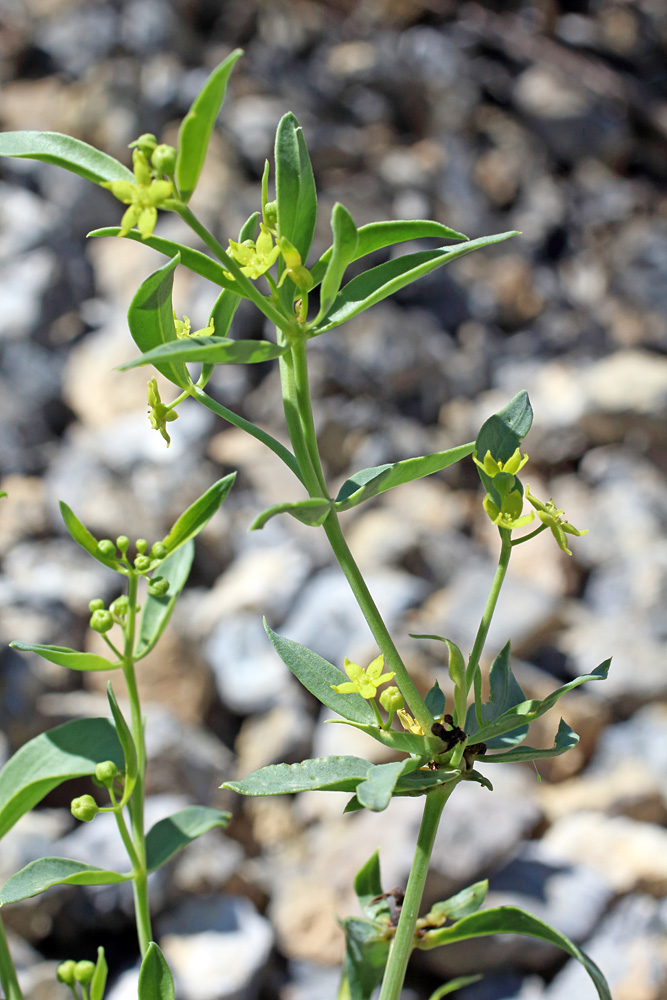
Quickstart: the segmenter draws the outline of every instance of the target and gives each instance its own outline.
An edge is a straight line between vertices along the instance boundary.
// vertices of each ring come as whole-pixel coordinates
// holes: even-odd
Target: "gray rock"
[[[281,1000],[322,1000],[326,998],[336,996],[340,984],[341,972],[340,968],[306,962],[289,962],[288,967],[288,982],[281,992]]]
[[[12,340],[25,337],[33,331],[40,317],[41,299],[45,291],[54,277],[56,261],[54,255],[45,248],[38,248],[22,255],[16,255],[10,261],[3,264],[3,307],[0,316],[0,340]]]
[[[116,576],[83,551],[69,537],[65,539],[20,542],[10,551],[5,560],[5,571],[13,589],[15,601],[64,602],[70,610],[78,614],[86,614],[90,599],[100,597],[111,598],[116,590]]]
[[[262,711],[291,697],[293,691],[291,675],[272,647],[265,632],[259,615],[240,614],[226,619],[213,631],[204,648],[205,656],[213,671],[218,691],[223,702],[229,709],[240,714]]]

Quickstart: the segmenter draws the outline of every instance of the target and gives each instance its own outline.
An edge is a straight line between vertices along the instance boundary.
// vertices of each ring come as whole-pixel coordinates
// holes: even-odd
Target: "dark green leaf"
[[[119,768],[123,768],[123,754],[114,728],[107,719],[97,718],[73,720],[39,735],[26,743],[9,759],[0,772],[0,840],[20,817],[30,810],[52,790],[66,780],[94,773],[97,764],[106,760],[113,760]]]
[[[399,777],[408,770],[414,770],[420,761],[409,758],[405,760],[376,765],[369,772],[367,777],[356,786],[356,796],[358,801],[363,807],[373,811],[383,811],[389,804]]]
[[[338,326],[386,298],[410,283],[442,266],[471,252],[502,241],[518,234],[509,232],[466,242],[456,247],[450,247],[404,255],[367,271],[347,283],[338,294],[331,310],[322,322],[311,330],[311,336],[317,336]]]
[[[343,683],[345,678],[341,671],[314,652],[294,641],[282,637],[272,630],[264,620],[265,630],[278,654],[288,668],[300,682],[315,698],[338,714],[353,722],[372,725],[376,722],[374,713],[367,701],[357,694],[340,694],[332,689],[331,685]]]
[[[102,555],[98,550],[98,541],[78,519],[66,503],[60,500],[59,505],[65,526],[71,537],[83,548],[98,561],[109,568],[117,571],[118,563],[116,559]]]
[[[403,752],[423,756],[428,755],[428,747],[425,737],[415,734],[399,730],[387,729],[382,729],[376,724],[366,724],[346,719],[328,719],[328,723],[349,725],[364,732],[371,737],[385,746],[398,752]],[[339,697],[351,698],[351,695],[343,695]]]
[[[99,671],[116,669],[123,665],[119,662],[112,662],[97,654],[83,653],[64,647],[36,644],[29,644],[18,641],[12,641],[9,646],[21,652],[34,652],[51,662],[69,669],[84,671]]]
[[[358,241],[357,228],[350,214],[344,206],[338,202],[333,206],[331,224],[334,238],[332,252],[322,281],[320,295],[320,309],[313,323],[317,325],[326,315],[333,304],[340,287],[345,271],[350,262],[354,259]]]
[[[428,914],[423,918],[425,923],[434,927],[438,927],[444,924],[447,920],[456,921],[478,910],[485,900],[488,890],[488,880],[483,880],[465,888],[446,900],[434,904]]]
[[[441,998],[449,994],[481,980],[483,976],[479,974],[470,975],[457,977],[444,984],[432,993],[429,1000],[441,1000]]]
[[[561,718],[553,747],[545,749],[541,749],[524,746],[513,749],[503,753],[480,755],[479,759],[488,762],[508,762],[538,760],[561,755],[578,744],[579,736]]]
[[[182,200],[187,202],[195,189],[206,155],[210,138],[215,122],[223,103],[230,74],[236,61],[243,54],[241,49],[236,49],[211,73],[182,122],[179,132],[175,178]]]
[[[147,868],[150,872],[164,864],[170,857],[196,839],[215,827],[225,827],[231,817],[230,813],[203,806],[190,806],[155,824],[147,834],[146,841]]]
[[[128,313],[128,324],[132,337],[142,354],[149,352],[158,346],[177,340],[174,322],[172,299],[173,276],[175,269],[180,262],[180,254],[176,256],[142,283],[132,301]],[[163,376],[181,388],[187,388],[192,383],[183,361],[180,362],[165,362],[154,365]]]
[[[367,761],[354,756],[328,756],[304,761],[300,763],[271,765],[259,769],[240,781],[229,781],[220,786],[244,795],[253,796],[292,794],[307,790],[354,791],[359,783],[364,780],[373,765]]]
[[[100,885],[121,883],[132,880],[132,875],[103,869],[67,858],[45,857],[32,862],[6,881],[0,890],[0,905],[16,902],[35,896],[56,885]]]
[[[420,769],[402,775],[397,781],[394,794],[400,796],[411,796],[424,794],[439,785],[450,782],[460,777],[460,770],[447,770],[440,768],[436,770]]]
[[[415,943],[418,948],[428,950],[439,946],[477,937],[507,933],[521,934],[538,938],[555,945],[580,962],[584,967],[595,984],[600,1000],[612,1000],[607,983],[601,971],[589,957],[564,935],[537,918],[515,906],[500,906],[481,911],[464,918],[452,926],[439,929],[429,933]]]
[[[506,462],[514,453],[532,426],[533,411],[526,391],[521,391],[502,409],[487,419],[480,430],[475,443],[475,450],[481,463],[488,452],[498,461]],[[503,501],[495,489],[493,481],[478,465],[477,469],[486,491],[499,508]],[[520,481],[516,479],[517,487],[522,491]]]
[[[489,678],[489,701],[482,705],[482,727],[478,726],[474,705],[469,707],[465,725],[466,732],[474,738],[473,742],[486,742],[488,748],[505,748],[521,742],[528,734],[528,725],[521,719],[521,724],[511,729],[504,730],[502,735],[482,735],[489,732],[487,728],[525,701],[525,694],[512,672],[510,643],[508,642],[495,659],[491,667]]]
[[[446,698],[440,687],[438,682],[436,681],[432,688],[428,692],[425,699],[425,704],[429,712],[435,717],[443,715],[446,703]]]
[[[236,474],[232,473],[216,482],[179,517],[168,534],[162,542],[171,553],[197,535],[205,526],[224,501],[234,482]]]
[[[268,521],[275,516],[282,513],[287,513],[302,523],[311,526],[320,526],[331,510],[332,502],[324,498],[310,498],[301,501],[280,503],[273,506],[262,512],[255,520],[251,526],[250,530],[257,530],[263,528]]]
[[[259,363],[274,359],[284,354],[288,347],[281,347],[269,341],[239,340],[209,336],[199,336],[186,338],[163,344],[146,352],[132,361],[117,367],[121,371],[151,364],[161,371],[165,362],[199,362],[213,364],[239,364]]]
[[[138,989],[138,1000],[174,1000],[175,994],[173,978],[163,954],[155,942],[151,942],[142,962],[139,978]]]
[[[98,957],[96,962],[95,969],[89,988],[89,996],[90,1000],[103,1000],[104,991],[106,986],[108,971],[108,966],[106,961],[104,948],[100,946],[98,949]]]
[[[461,726],[466,716],[466,703],[467,695],[465,663],[460,649],[455,643],[448,639],[435,634],[411,634],[411,637],[417,639],[429,639],[442,642],[447,645],[449,654],[448,669],[450,678],[455,686],[455,699],[454,720],[456,725]]]
[[[135,661],[142,658],[154,647],[164,631],[171,615],[177,599],[183,588],[189,575],[194,555],[194,542],[190,540],[171,553],[159,566],[159,575],[169,582],[169,591],[163,596],[148,594],[144,603],[138,628],[136,645],[134,652]]]
[[[317,210],[317,197],[311,163],[300,126],[294,115],[290,112],[283,116],[277,128],[275,144],[275,163],[278,236],[287,238],[299,252],[305,265],[314,233]]]
[[[343,971],[349,990],[349,1000],[369,1000],[383,976],[389,952],[390,943],[386,938],[384,927],[376,925],[372,922],[352,917],[342,921],[346,939],[346,948]]]
[[[54,132],[24,131],[0,132],[0,156],[36,159],[62,167],[96,183],[116,180],[135,181],[133,173],[117,160],[84,142],[67,135]]]
[[[371,904],[372,900],[382,894],[382,888],[380,871],[379,852],[377,849],[356,874],[354,880],[354,889],[359,901],[360,906],[364,911]]]
[[[474,442],[429,455],[406,459],[395,463],[362,470],[356,473],[343,484],[336,498],[335,507],[337,511],[345,511],[387,490],[402,484],[414,481],[441,470],[471,454],[474,449]]]
[[[133,736],[117,702],[111,683],[109,682],[107,688],[107,697],[114,721],[118,738],[123,751],[125,771],[125,780],[123,802],[128,800],[134,788],[138,773],[138,760],[136,747]]]

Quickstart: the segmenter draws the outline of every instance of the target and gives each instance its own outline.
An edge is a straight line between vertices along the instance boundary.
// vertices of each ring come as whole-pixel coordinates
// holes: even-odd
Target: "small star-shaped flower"
[[[383,684],[394,678],[394,672],[383,673],[384,659],[381,653],[365,669],[345,657],[344,668],[350,680],[337,685],[331,685],[334,691],[341,693],[357,693],[367,700],[375,698],[378,688]]]
[[[580,536],[588,533],[588,529],[580,530],[562,519],[564,511],[556,507],[552,499],[545,502],[539,500],[531,494],[528,486],[526,486],[525,497],[537,512],[537,516],[545,525],[549,527],[559,547],[568,555],[572,555],[567,545],[565,533]]]

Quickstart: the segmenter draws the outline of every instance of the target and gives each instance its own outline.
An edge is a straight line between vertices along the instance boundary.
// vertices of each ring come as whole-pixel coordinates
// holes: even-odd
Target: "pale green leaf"
[[[178,597],[187,581],[194,557],[194,544],[191,539],[175,550],[159,564],[158,575],[169,582],[169,590],[163,597],[148,593],[144,601],[137,633],[137,638],[134,654],[135,660],[141,659],[155,646],[167,625]]]
[[[216,482],[189,507],[177,520],[163,541],[170,554],[194,537],[203,529],[225,500],[234,482],[236,474],[232,473]]]
[[[172,298],[173,274],[180,261],[180,255],[178,254],[142,283],[131,302],[128,313],[128,324],[132,337],[142,354],[146,353],[161,345],[177,340],[174,320]],[[191,380],[183,361],[165,362],[154,365],[165,378],[182,388],[188,388],[191,384]]]
[[[0,905],[16,902],[35,896],[56,885],[102,885],[126,882],[132,879],[132,874],[124,874],[75,861],[69,858],[45,857],[30,863],[6,881],[0,890]]]
[[[174,1000],[175,992],[173,978],[168,965],[161,950],[155,942],[151,942],[141,964],[138,987],[138,1000]]]
[[[56,165],[75,173],[95,183],[118,180],[135,181],[133,173],[117,160],[92,146],[73,137],[55,132],[26,131],[0,132],[0,156],[35,159]]]
[[[231,817],[231,813],[204,806],[189,806],[155,824],[146,835],[147,870],[153,871],[165,863],[172,856],[190,843],[210,830],[217,827],[225,827]]]
[[[250,530],[257,530],[263,528],[268,521],[278,514],[287,513],[302,523],[311,526],[320,526],[331,510],[332,502],[324,498],[310,498],[301,501],[281,503],[274,505],[261,513],[252,524]]]
[[[96,654],[79,652],[65,647],[50,645],[30,644],[19,641],[14,641],[9,644],[14,649],[23,652],[34,652],[53,663],[66,668],[81,671],[101,671],[117,669],[123,665],[118,661],[112,662],[103,657]]]

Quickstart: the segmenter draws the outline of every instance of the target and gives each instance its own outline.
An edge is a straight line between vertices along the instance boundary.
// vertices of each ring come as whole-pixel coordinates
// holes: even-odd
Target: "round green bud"
[[[129,537],[122,535],[117,537],[116,541],[116,545],[124,556],[129,546]]]
[[[136,540],[135,547],[138,553],[143,554],[145,553],[148,546],[148,543],[146,539],[141,538]]]
[[[136,555],[134,562],[134,568],[138,571],[142,573],[149,569],[152,561],[149,556],[143,555]]]
[[[84,822],[89,822],[99,813],[99,808],[91,794],[86,794],[77,798],[73,799],[70,806],[72,815],[77,819]]]
[[[151,554],[154,559],[164,559],[168,554],[168,550],[166,546],[161,542],[155,542],[151,549]]]
[[[88,607],[90,612],[92,613],[100,610],[104,610],[105,604],[102,599],[95,599],[90,601]]]
[[[100,554],[108,558],[116,556],[116,547],[110,539],[103,539],[98,542],[97,549]]]
[[[147,156],[157,147],[157,140],[155,135],[151,133],[144,133],[135,140],[129,144],[128,148],[137,148],[143,151]]]
[[[288,268],[288,273],[301,292],[307,292],[312,288],[313,280],[311,275],[307,268],[300,264]]]
[[[177,152],[175,148],[167,144],[162,143],[153,150],[151,157],[151,163],[159,172],[171,176],[174,174],[176,163]]]
[[[107,610],[95,610],[92,615],[89,622],[90,628],[101,634],[108,632],[113,626],[114,622],[112,613]]]
[[[72,960],[66,960],[58,965],[56,972],[57,981],[73,987],[75,980],[75,973],[76,963]]]
[[[150,580],[148,586],[148,591],[151,596],[164,596],[168,593],[170,585],[168,580],[167,580],[162,577],[158,576]]]
[[[76,982],[85,986],[91,982],[95,971],[95,964],[91,961],[87,960],[83,960],[76,963],[74,971],[74,978]]]
[[[118,771],[116,764],[111,759],[97,764],[94,773],[95,779],[103,785],[110,784],[117,775]]]
[[[109,607],[109,610],[114,617],[119,619],[123,619],[127,613],[129,607],[129,603],[127,595],[121,595],[113,601]]]
[[[264,209],[264,224],[271,230],[275,230],[277,225],[277,204],[276,200],[271,202],[267,202]]]
[[[396,712],[404,707],[404,699],[398,687],[391,685],[383,690],[380,695],[380,705],[388,712]]]

